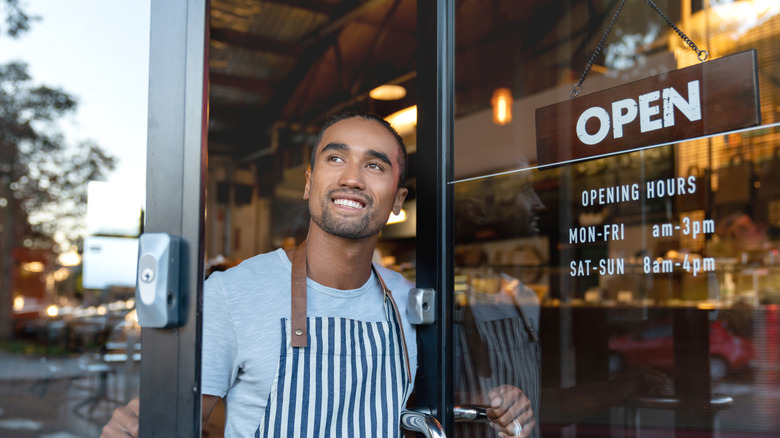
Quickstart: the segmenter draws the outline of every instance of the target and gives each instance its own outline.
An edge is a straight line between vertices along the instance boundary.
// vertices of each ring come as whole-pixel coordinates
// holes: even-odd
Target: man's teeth
[[[365,206],[359,202],[353,200],[343,199],[335,199],[333,204],[345,206],[357,209],[361,209]]]

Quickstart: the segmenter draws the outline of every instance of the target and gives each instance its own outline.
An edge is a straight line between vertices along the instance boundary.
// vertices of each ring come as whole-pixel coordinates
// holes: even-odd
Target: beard
[[[353,240],[357,240],[367,238],[379,233],[384,225],[383,223],[372,226],[370,219],[370,212],[369,210],[373,203],[369,198],[363,210],[367,210],[363,216],[350,218],[338,217],[337,213],[333,211],[333,205],[331,201],[331,195],[339,190],[335,190],[328,193],[323,199],[321,213],[320,215],[315,215],[310,209],[310,215],[315,224],[328,233],[336,236]]]

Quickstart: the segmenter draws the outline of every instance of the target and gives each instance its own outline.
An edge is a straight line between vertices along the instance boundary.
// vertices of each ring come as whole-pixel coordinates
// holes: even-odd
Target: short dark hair
[[[403,139],[393,127],[384,119],[372,113],[356,111],[351,111],[332,115],[326,120],[317,136],[312,149],[310,164],[311,170],[314,171],[317,150],[325,131],[330,127],[340,121],[358,117],[367,120],[375,121],[387,129],[395,138],[399,146],[400,156],[398,159],[399,171],[398,189],[405,187],[406,181],[408,162],[408,154]]]

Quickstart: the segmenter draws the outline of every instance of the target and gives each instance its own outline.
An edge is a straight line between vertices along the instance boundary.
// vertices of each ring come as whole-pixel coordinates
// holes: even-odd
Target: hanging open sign
[[[683,140],[761,124],[756,51],[751,50],[652,77],[567,101],[536,109],[537,156],[539,165],[552,164],[632,150],[646,146]]]

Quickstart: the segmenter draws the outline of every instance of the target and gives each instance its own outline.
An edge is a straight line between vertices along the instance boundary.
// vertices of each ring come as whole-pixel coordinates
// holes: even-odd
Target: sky
[[[40,16],[40,20],[33,22],[31,30],[14,39],[4,35],[0,36],[0,62],[21,61],[27,63],[34,83],[63,89],[78,100],[78,111],[60,124],[70,144],[92,139],[117,159],[117,169],[108,176],[108,182],[122,183],[125,187],[145,191],[145,171],[148,93],[148,68],[150,0],[20,0],[28,14]]]
[[[150,7],[150,0],[21,0],[25,12],[41,18],[32,23],[30,30],[15,38],[0,34],[0,64],[18,60],[27,63],[33,83],[61,89],[77,99],[78,105],[76,112],[64,119],[60,125],[70,145],[89,140],[95,142],[116,159],[116,168],[106,176],[113,197],[101,198],[99,202],[88,202],[88,223],[80,224],[83,231],[121,222],[127,211],[135,211],[135,218],[145,199]],[[54,238],[59,241],[63,239],[58,231]]]

